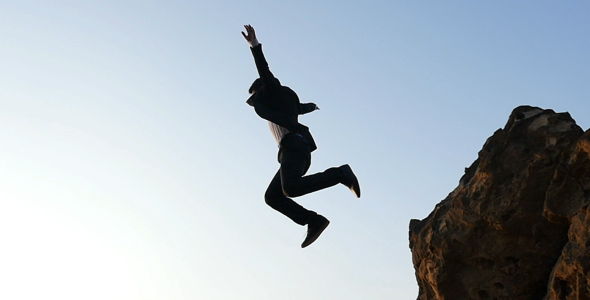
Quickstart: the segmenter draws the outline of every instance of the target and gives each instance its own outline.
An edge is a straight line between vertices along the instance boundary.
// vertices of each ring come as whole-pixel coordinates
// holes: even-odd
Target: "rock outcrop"
[[[419,288],[418,300],[459,300],[463,299],[520,300],[590,299],[590,131],[584,132],[567,113],[560,113],[535,107],[523,106],[514,109],[505,127],[496,131],[485,143],[476,160],[465,172],[457,188],[438,204],[426,219],[410,221],[410,245]]]

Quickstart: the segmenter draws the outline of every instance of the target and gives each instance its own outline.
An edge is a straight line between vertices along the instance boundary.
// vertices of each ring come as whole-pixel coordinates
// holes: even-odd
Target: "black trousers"
[[[270,183],[265,193],[265,202],[274,209],[288,217],[296,223],[302,225],[307,225],[310,219],[318,214],[306,209],[291,199],[290,197],[297,197],[326,188],[330,187],[342,182],[342,171],[338,168],[330,168],[322,172],[306,176],[304,176],[311,164],[311,147],[301,135],[290,133],[285,136],[281,142],[278,159],[280,164],[280,168]]]

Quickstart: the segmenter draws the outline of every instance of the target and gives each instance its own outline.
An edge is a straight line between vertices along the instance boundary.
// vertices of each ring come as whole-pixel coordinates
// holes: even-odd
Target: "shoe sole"
[[[318,239],[319,237],[327,227],[329,225],[330,221],[326,219],[326,221],[314,235],[310,237],[308,241],[303,243],[300,248],[304,248],[310,245]]]

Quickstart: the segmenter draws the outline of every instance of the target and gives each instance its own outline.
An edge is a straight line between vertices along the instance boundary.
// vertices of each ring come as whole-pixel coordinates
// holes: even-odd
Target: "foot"
[[[344,179],[343,184],[347,186],[359,199],[361,195],[360,186],[357,178],[348,164],[341,166],[340,168],[344,176]]]
[[[317,214],[308,224],[308,230],[307,235],[301,246],[303,248],[307,247],[315,241],[326,228],[329,224],[330,223],[328,219],[327,220],[324,216],[318,215]]]

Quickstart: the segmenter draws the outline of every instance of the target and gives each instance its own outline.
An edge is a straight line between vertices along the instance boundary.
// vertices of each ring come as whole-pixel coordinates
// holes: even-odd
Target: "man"
[[[279,146],[278,160],[280,164],[280,168],[269,185],[265,193],[265,200],[267,204],[300,225],[307,225],[307,236],[300,247],[305,248],[315,241],[328,225],[329,221],[323,216],[306,209],[288,197],[300,196],[342,183],[351,189],[356,196],[360,198],[360,187],[357,179],[349,165],[329,169],[312,175],[304,176],[311,164],[311,152],[317,148],[314,140],[307,127],[298,122],[298,115],[307,113],[320,109],[313,103],[300,103],[297,95],[294,91],[280,83],[271,72],[262,51],[262,45],[258,42],[253,26],[245,25],[246,33],[242,34],[250,46],[260,78],[255,80],[249,90],[251,97],[246,102],[253,107],[258,115],[269,122],[270,129]]]

